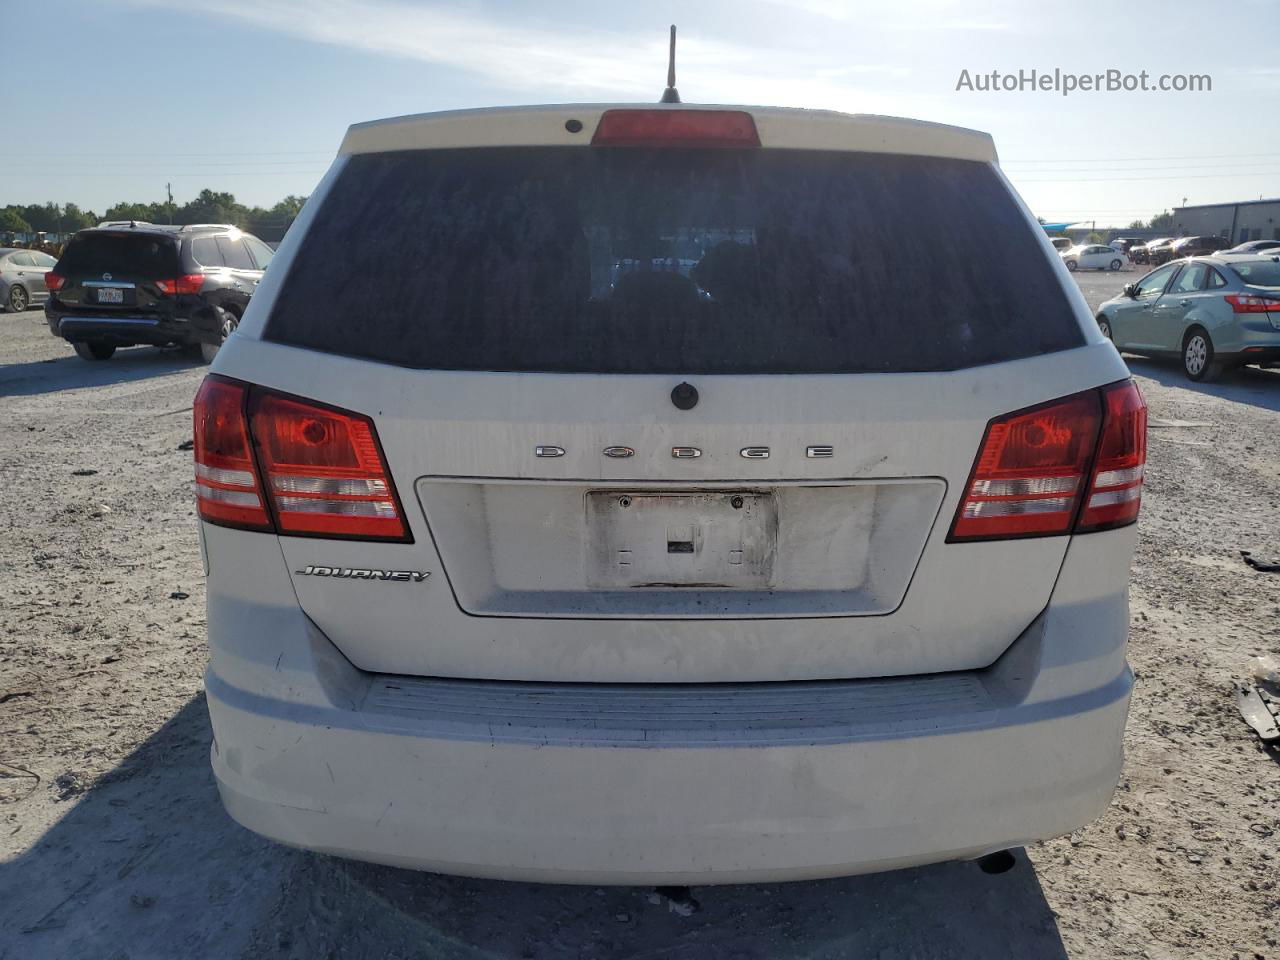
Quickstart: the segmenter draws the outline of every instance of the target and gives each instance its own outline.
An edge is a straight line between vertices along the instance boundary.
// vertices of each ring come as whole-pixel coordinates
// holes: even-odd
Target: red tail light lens
[[[225,526],[290,534],[338,538],[412,541],[371,420],[367,417],[211,375],[204,380],[195,402],[195,458],[197,501],[201,518]]]
[[[57,273],[49,272],[44,275],[45,284],[48,292],[57,292],[62,289],[67,279]]]
[[[745,111],[662,109],[621,109],[607,111],[602,115],[591,141],[593,146],[671,146],[694,147],[759,147],[760,142],[753,117]]]
[[[255,389],[250,399],[250,427],[280,533],[404,541],[409,539],[392,482],[380,450],[372,422],[366,417]]]
[[[1134,382],[1125,381],[994,419],[989,424],[947,542],[1083,533],[1120,527],[1137,520],[1146,458],[1146,406]]]
[[[259,530],[272,530],[272,524],[266,508],[253,458],[246,417],[247,388],[243,384],[208,376],[200,387],[194,402],[194,452],[198,514],[204,519],[217,524]]]
[[[1147,409],[1140,392],[1131,380],[1103,388],[1104,423],[1092,472],[1087,499],[1076,527],[1076,532],[1085,532],[1122,526],[1135,521],[1139,513],[1146,458]]]
[[[996,418],[990,422],[948,539],[952,541],[1064,534],[1070,532],[1095,448],[1101,419],[1098,392],[1091,390],[1031,409]]]
[[[1280,313],[1280,299],[1249,295],[1230,294],[1225,296],[1225,300],[1231,305],[1234,313]]]
[[[205,278],[202,273],[196,273],[169,279],[156,280],[155,285],[164,295],[184,295],[199,294]]]

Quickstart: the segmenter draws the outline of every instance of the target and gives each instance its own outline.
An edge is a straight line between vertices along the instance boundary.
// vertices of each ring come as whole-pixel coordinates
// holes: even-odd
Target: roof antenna
[[[675,86],[675,61],[676,27],[673,23],[670,27],[669,63],[667,78],[667,86],[662,95],[660,102],[665,104],[670,103],[680,103],[681,101],[679,93]]]

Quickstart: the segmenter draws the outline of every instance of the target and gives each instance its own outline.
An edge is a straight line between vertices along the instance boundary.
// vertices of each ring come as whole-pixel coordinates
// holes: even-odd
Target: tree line
[[[1172,227],[1173,221],[1173,216],[1170,211],[1166,210],[1161,213],[1154,216],[1148,221],[1144,221],[1140,219],[1135,220],[1130,223],[1128,229],[1135,230],[1164,230]]]
[[[104,220],[135,220],[161,224],[230,223],[267,241],[279,240],[301,209],[307,198],[290,194],[269,208],[247,206],[238,202],[232,193],[203,189],[193,200],[181,205],[161,201],[147,202],[120,202],[106,209],[101,215],[72,203],[60,205],[54,202],[26,205],[8,205],[0,208],[0,233],[29,233],[40,232],[64,234],[93,226]]]

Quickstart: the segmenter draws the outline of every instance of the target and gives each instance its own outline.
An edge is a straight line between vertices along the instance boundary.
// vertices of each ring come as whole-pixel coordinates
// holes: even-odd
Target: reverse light
[[[592,146],[649,146],[714,147],[760,147],[760,141],[753,117],[746,111],[662,109],[616,109],[604,111],[591,140]]]
[[[197,501],[200,517],[214,524],[282,534],[350,539],[412,541],[371,420],[367,417],[210,374],[203,383],[195,401],[195,464]]]
[[[205,277],[201,272],[168,279],[162,279],[154,281],[157,288],[165,295],[184,295],[199,294]]]
[[[990,420],[948,537],[948,542],[1055,535],[1111,529],[1135,521],[1139,510],[1146,449],[1146,407],[1134,382],[1126,381],[1091,390]]]
[[[52,293],[60,291],[66,283],[66,277],[53,272],[48,272],[44,274],[44,279],[47,290]]]

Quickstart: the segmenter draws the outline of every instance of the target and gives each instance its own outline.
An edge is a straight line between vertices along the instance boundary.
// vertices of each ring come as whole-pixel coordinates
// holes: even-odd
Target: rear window
[[[1235,272],[1248,284],[1257,286],[1280,287],[1280,263],[1275,260],[1260,260],[1256,261],[1237,262],[1230,264],[1230,268]]]
[[[220,267],[224,265],[223,261],[213,237],[202,237],[191,240],[191,256],[198,264],[208,267]]]
[[[59,262],[59,271],[65,275],[111,273],[118,277],[166,278],[181,274],[176,238],[144,234],[78,233],[71,241]]]
[[[216,245],[223,262],[230,268],[240,270],[254,270],[255,266],[244,244],[240,239],[231,237],[217,237]]]
[[[495,148],[358,155],[349,159],[304,238],[265,329],[269,340],[416,368],[605,373],[829,373],[948,370],[1082,346],[1084,336],[1034,231],[990,166],[970,161],[841,152],[590,148]]]

